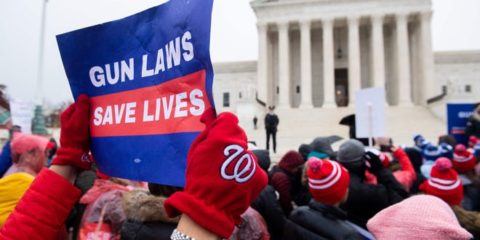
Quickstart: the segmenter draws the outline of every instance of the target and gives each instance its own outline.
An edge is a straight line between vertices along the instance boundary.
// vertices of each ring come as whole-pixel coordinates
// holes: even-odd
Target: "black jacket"
[[[282,239],[284,226],[285,226],[286,218],[280,205],[277,199],[275,191],[273,187],[268,185],[260,194],[251,205],[265,220],[272,240]]]
[[[163,240],[161,239],[169,240],[171,235],[177,224],[172,223],[154,222],[141,222],[132,220],[128,220],[122,225],[121,234],[121,240]]]
[[[363,239],[353,227],[346,222],[347,216],[345,212],[339,208],[323,204],[312,200],[308,206],[303,206],[296,209],[290,214],[290,220],[286,225],[284,239],[306,240],[312,239],[345,240],[350,240]]]
[[[279,119],[277,115],[275,114],[270,114],[268,113],[265,117],[264,121],[265,127],[265,128],[267,131],[271,131],[275,132],[277,131],[277,127],[279,123]]]
[[[468,121],[466,125],[465,134],[468,137],[473,136],[477,136],[475,137],[480,138],[480,121],[471,116]]]
[[[368,220],[381,210],[391,205],[399,202],[408,197],[409,195],[402,186],[395,178],[390,171],[386,169],[381,169],[376,175],[378,183],[377,185],[368,184],[364,182],[364,178],[352,173],[350,175],[349,193],[347,201],[340,206],[348,213],[348,220],[366,229],[366,224]]]

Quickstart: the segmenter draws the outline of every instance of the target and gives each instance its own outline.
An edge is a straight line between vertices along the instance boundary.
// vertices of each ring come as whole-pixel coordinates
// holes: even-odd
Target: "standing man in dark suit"
[[[276,152],[276,137],[277,127],[279,123],[279,119],[277,115],[274,112],[274,108],[275,107],[271,106],[267,109],[270,111],[266,114],[265,119],[266,139],[266,149],[269,150],[270,135],[272,136],[273,146],[273,150],[275,154]]]

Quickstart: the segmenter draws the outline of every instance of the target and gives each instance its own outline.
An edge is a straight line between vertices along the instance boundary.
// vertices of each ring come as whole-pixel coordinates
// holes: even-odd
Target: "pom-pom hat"
[[[450,160],[442,157],[437,160],[433,166],[431,173],[431,177],[420,185],[420,189],[426,193],[432,195],[436,196],[440,198],[446,202],[451,205],[459,205],[463,198],[463,186],[459,177],[456,171],[452,168],[452,164]]]
[[[316,201],[329,205],[333,205],[339,203],[344,198],[348,188],[350,179],[348,171],[337,162],[329,160],[322,160],[312,157],[307,161],[307,174],[310,193]]]
[[[454,169],[460,173],[465,173],[474,169],[476,164],[475,159],[472,153],[468,151],[464,145],[462,144],[458,144],[455,148],[455,150],[453,156],[453,165]]]

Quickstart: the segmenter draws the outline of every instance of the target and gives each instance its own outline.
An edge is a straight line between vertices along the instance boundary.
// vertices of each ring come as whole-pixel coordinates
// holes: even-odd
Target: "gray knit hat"
[[[337,160],[342,163],[351,163],[356,162],[362,160],[365,153],[365,148],[363,144],[359,141],[354,139],[350,139],[341,145],[339,148],[337,156]]]

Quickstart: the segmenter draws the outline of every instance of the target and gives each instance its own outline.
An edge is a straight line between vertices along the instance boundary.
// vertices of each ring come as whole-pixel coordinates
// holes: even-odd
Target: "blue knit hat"
[[[415,135],[414,135],[413,139],[415,146],[423,150],[430,144],[430,142],[424,138],[421,134],[417,134]]]
[[[446,143],[441,143],[440,146],[439,146],[442,152],[442,156],[447,158],[451,160],[453,159],[453,152],[454,154],[453,148],[452,146]]]
[[[425,160],[426,161],[434,161],[443,156],[443,153],[441,147],[432,144],[428,144],[424,149],[422,153]]]

